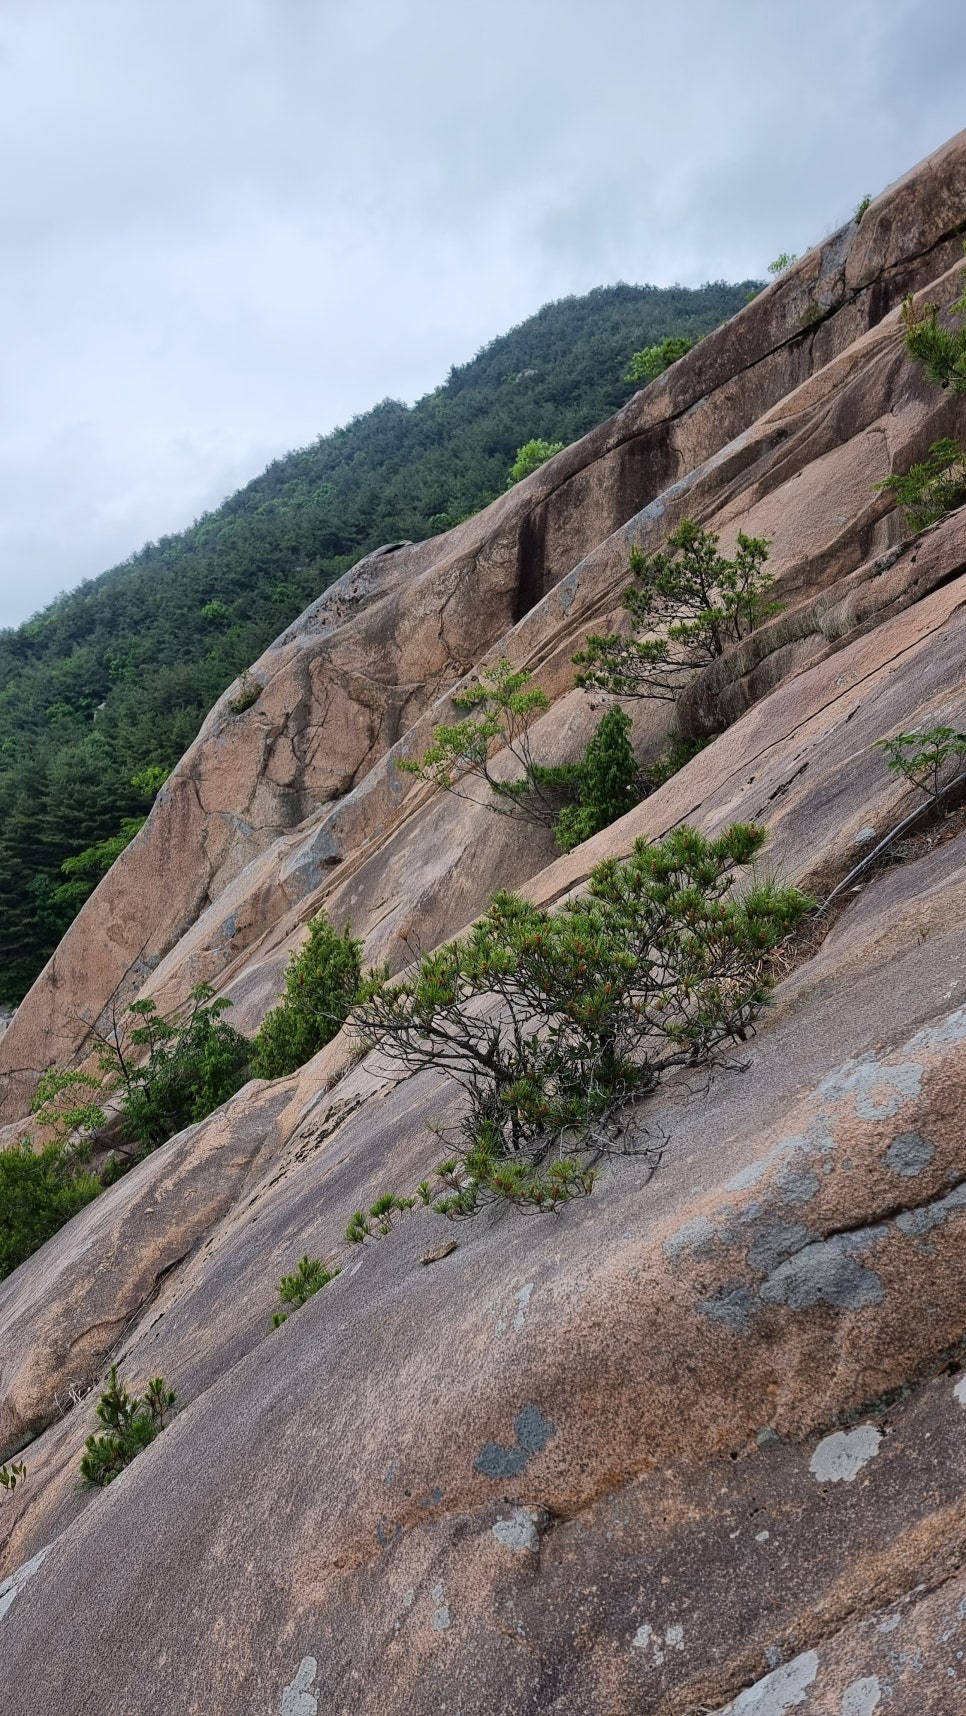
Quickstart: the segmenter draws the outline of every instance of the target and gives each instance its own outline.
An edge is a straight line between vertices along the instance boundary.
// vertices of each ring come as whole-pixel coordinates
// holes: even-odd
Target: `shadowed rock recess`
[[[287,1081],[259,1082],[148,1157],[0,1284],[0,1459],[22,1450],[29,1477],[0,1503],[2,1716],[407,1716],[697,1716],[940,1716],[966,1707],[966,846],[953,816],[943,838],[909,842],[903,861],[869,873],[807,957],[792,961],[738,1068],[668,1085],[647,1104],[646,1125],[668,1139],[659,1166],[631,1154],[608,1161],[592,1196],[555,1218],[489,1214],[455,1227],[420,1209],[386,1239],[345,1247],[346,1218],[388,1188],[413,1186],[439,1158],[430,1123],[453,1117],[453,1088],[431,1071],[411,1077],[341,1037]],[[871,745],[881,736],[941,724],[966,729],[966,508],[913,539],[879,482],[966,426],[964,401],[931,385],[904,352],[899,306],[909,292],[946,309],[961,292],[966,132],[877,198],[598,429],[447,536],[373,553],[317,601],[250,669],[261,695],[241,714],[227,692],[163,790],[145,827],[92,896],[0,1040],[4,1137],[16,1137],[39,1073],[53,1062],[85,1063],[98,1022],[137,993],[173,1008],[203,979],[232,1000],[234,1023],[255,1030],[309,921],[323,906],[394,970],[461,930],[507,885],[551,905],[582,885],[595,863],[689,820],[710,835],[741,819],[768,827],[767,864],[789,883],[830,887],[914,800]],[[506,653],[550,698],[535,739],[547,762],[578,755],[601,713],[573,684],[572,656],[587,634],[617,625],[630,546],[654,549],[685,515],[722,534],[768,536],[782,610],[691,688],[679,711],[684,730],[712,740],[681,772],[601,835],[561,857],[546,834],[429,787],[394,765],[422,750],[461,682]],[[172,1424],[107,1490],[78,1488],[78,1461],[111,1363],[138,1389],[161,1373],[179,1397]],[[339,1277],[275,1331],[276,1285],[304,1253],[342,1265]],[[672,718],[667,704],[633,710],[640,755],[657,754]]]

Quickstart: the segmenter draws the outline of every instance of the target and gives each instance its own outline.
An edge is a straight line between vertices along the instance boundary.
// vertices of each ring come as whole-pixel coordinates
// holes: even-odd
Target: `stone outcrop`
[[[627,1121],[641,1148],[610,1160],[593,1196],[556,1219],[487,1216],[455,1227],[419,1210],[384,1240],[346,1248],[346,1218],[385,1189],[414,1185],[440,1154],[430,1128],[457,1112],[453,1086],[431,1072],[410,1078],[345,1034],[288,1081],[251,1084],[207,1121],[173,1139],[92,1204],[0,1286],[0,1459],[23,1448],[29,1478],[0,1504],[0,1609],[5,1715],[317,1712],[719,1716],[938,1716],[966,1706],[966,1310],[961,1263],[966,1221],[966,819],[957,811],[847,893],[830,929],[788,970],[739,1067],[670,1083]],[[86,1055],[96,1020],[136,992],[173,1006],[203,977],[234,1001],[236,1022],[254,1030],[310,917],[324,905],[396,969],[473,920],[497,885],[552,905],[583,884],[595,863],[688,820],[711,834],[740,819],[767,826],[769,866],[823,895],[912,802],[872,743],[911,726],[966,725],[966,509],[912,540],[877,483],[962,426],[962,403],[929,386],[904,354],[897,306],[908,291],[947,307],[960,292],[966,133],[891,188],[599,429],[446,538],[380,550],[326,594],[253,666],[258,702],[237,714],[227,693],[162,793],[145,829],[98,888],[0,1042],[11,1131],[44,1065]],[[687,514],[733,540],[739,529],[769,536],[783,611],[693,685],[679,713],[687,730],[712,741],[659,791],[571,855],[477,803],[438,795],[394,766],[419,750],[465,676],[504,652],[532,671],[552,701],[535,737],[548,761],[573,756],[600,713],[572,687],[572,651],[618,618],[629,544],[653,547]],[[161,1373],[179,1394],[172,1425],[106,1492],[77,1489],[78,1462],[109,1363],[138,1385]],[[276,1284],[304,1252],[341,1264],[338,1278],[275,1331]],[[667,714],[634,711],[642,754],[662,744]]]

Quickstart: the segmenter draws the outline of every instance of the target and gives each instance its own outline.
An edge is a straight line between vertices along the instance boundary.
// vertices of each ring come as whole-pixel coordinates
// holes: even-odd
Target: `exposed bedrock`
[[[348,1215],[431,1170],[458,1097],[441,1075],[410,1076],[345,1033],[287,1081],[256,1083],[143,1161],[0,1284],[0,1461],[19,1453],[29,1478],[0,1504],[2,1715],[430,1716],[697,1716],[948,1716],[966,1706],[966,856],[958,812],[851,887],[829,931],[790,966],[738,1063],[673,1081],[626,1117],[625,1143],[589,1197],[556,1219],[490,1214],[454,1226],[420,1208],[384,1239],[345,1246]],[[160,797],[145,829],[92,897],[0,1041],[8,1142],[42,1068],[87,1053],[91,1028],[114,998],[146,994],[173,1008],[201,978],[231,998],[241,1027],[255,1030],[312,915],[324,906],[396,969],[470,923],[499,885],[551,906],[584,884],[595,863],[687,821],[712,834],[740,819],[768,828],[767,867],[824,894],[916,801],[873,743],[911,727],[966,726],[966,508],[913,538],[876,484],[964,426],[962,402],[927,384],[905,355],[898,307],[908,291],[947,310],[961,289],[966,133],[903,178],[601,427],[446,538],[373,554],[317,601],[252,668],[261,697],[241,715],[223,698]],[[692,685],[679,718],[709,745],[611,828],[564,856],[539,832],[416,782],[394,760],[418,754],[460,682],[505,652],[532,671],[552,702],[534,737],[546,761],[575,757],[601,713],[573,684],[571,656],[588,632],[619,625],[629,546],[655,547],[689,514],[733,542],[739,530],[769,537],[782,611]],[[78,1464],[110,1363],[137,1387],[162,1374],[179,1408],[166,1431],[104,1492],[78,1488]],[[305,1254],[340,1264],[340,1276],[276,1330],[277,1282]],[[664,744],[671,711],[647,704],[633,711],[642,755]]]

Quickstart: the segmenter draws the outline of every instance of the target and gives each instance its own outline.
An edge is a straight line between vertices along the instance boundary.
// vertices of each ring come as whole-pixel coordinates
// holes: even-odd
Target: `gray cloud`
[[[696,0],[674,9],[643,0],[485,0],[467,9],[430,0],[84,0],[0,0],[0,230],[5,235],[0,310],[6,336],[0,410],[0,623],[16,622],[63,588],[125,556],[148,538],[182,526],[286,448],[306,442],[387,394],[413,400],[490,338],[553,297],[619,278],[662,284],[758,274],[780,249],[803,250],[960,126],[964,116],[966,14],[950,0],[815,0],[803,10],[764,0]]]

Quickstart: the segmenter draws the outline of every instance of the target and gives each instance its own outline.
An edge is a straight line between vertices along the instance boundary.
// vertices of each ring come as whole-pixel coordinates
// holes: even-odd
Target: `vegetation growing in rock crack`
[[[9,1465],[0,1466],[0,1486],[6,1494],[12,1494],[18,1486],[27,1480],[28,1470],[24,1461],[14,1461]]]
[[[562,808],[556,820],[554,831],[557,844],[568,851],[610,825],[640,801],[646,790],[631,742],[631,721],[625,711],[615,706],[603,716],[588,744],[581,762],[572,766],[572,783],[576,801]]]
[[[90,1486],[105,1487],[116,1477],[159,1435],[177,1398],[161,1376],[151,1380],[142,1396],[132,1395],[117,1374],[117,1366],[112,1364],[108,1386],[96,1405],[96,1415],[104,1427],[103,1433],[88,1436],[80,1465],[81,1477]]]
[[[565,442],[551,442],[536,437],[518,448],[515,459],[507,476],[506,487],[510,489],[564,449]]]
[[[155,1001],[146,998],[130,1004],[126,1015],[137,1022],[125,1031],[116,1020],[110,1036],[101,1035],[101,1070],[112,1077],[119,1096],[126,1136],[144,1149],[153,1150],[187,1125],[204,1119],[238,1090],[248,1074],[251,1043],[221,1017],[231,1004],[227,998],[216,998],[210,985],[202,982],[190,991],[190,1009],[185,1019],[167,1019],[158,1013]]]
[[[873,748],[886,753],[889,767],[932,800],[937,800],[942,792],[962,775],[965,780],[966,735],[946,726],[938,726],[924,732],[899,733],[874,742]]]
[[[768,264],[768,273],[775,277],[786,271],[798,258],[797,253],[782,252],[773,261]]]
[[[666,540],[665,549],[648,555],[636,546],[630,554],[631,580],[622,599],[634,625],[631,635],[590,635],[584,649],[573,658],[579,669],[575,683],[587,689],[600,689],[621,697],[659,698],[675,701],[701,668],[725,654],[781,606],[769,594],[774,577],[764,570],[770,543],[738,533],[736,555],[732,561],[719,554],[719,537],[686,518]]]
[[[31,1136],[0,1152],[0,1280],[12,1272],[102,1190],[102,1179],[88,1166],[93,1136],[104,1121],[103,1109],[89,1099],[98,1081],[85,1073],[50,1068],[40,1081],[31,1107],[38,1124],[48,1133],[48,1142],[38,1151]]]
[[[281,1278],[278,1285],[278,1292],[283,1302],[292,1310],[301,1308],[309,1299],[326,1286],[341,1272],[338,1268],[330,1269],[318,1259],[311,1259],[305,1254],[292,1274]],[[279,1328],[287,1319],[287,1312],[282,1311],[273,1313],[272,1328]]]
[[[877,490],[890,491],[904,510],[910,528],[916,532],[923,530],[966,502],[966,450],[958,440],[946,437],[932,443],[924,461],[913,464],[905,474],[896,473],[876,485]]]
[[[938,306],[927,302],[917,309],[913,297],[909,297],[903,302],[902,317],[906,349],[915,361],[924,368],[929,379],[944,388],[951,388],[954,394],[966,394],[966,274],[964,274],[963,291],[951,307],[951,314],[960,318],[960,326],[948,329],[940,323]]]
[[[239,715],[245,712],[256,704],[264,688],[261,682],[252,676],[247,667],[240,677],[238,690],[235,696],[228,700],[227,708],[234,715]]]
[[[471,798],[465,789],[471,781],[482,782],[489,790],[487,809],[553,829],[558,844],[566,850],[605,827],[640,800],[647,790],[630,743],[630,720],[622,710],[612,708],[602,717],[579,762],[559,765],[540,765],[533,756],[530,729],[534,718],[551,707],[544,692],[530,684],[530,676],[503,657],[495,668],[482,671],[475,683],[452,697],[456,708],[477,711],[457,723],[436,725],[432,744],[421,759],[398,759],[397,767],[455,795]],[[508,761],[518,772],[509,777]]]
[[[307,941],[290,956],[282,999],[265,1017],[254,1041],[252,1070],[256,1076],[272,1079],[285,1076],[299,1068],[337,1035],[360,991],[362,941],[352,937],[348,922],[342,935],[337,934],[324,910],[310,922]]]
[[[658,377],[693,348],[698,343],[695,338],[680,336],[666,338],[661,342],[634,353],[631,358],[623,380],[629,383],[648,383]]]
[[[453,1078],[467,1097],[456,1150],[410,1198],[387,1192],[367,1212],[355,1212],[346,1235],[351,1241],[390,1231],[396,1218],[421,1202],[450,1217],[467,1216],[497,1199],[534,1210],[553,1210],[592,1190],[599,1160],[622,1134],[616,1116],[623,1105],[649,1095],[672,1069],[710,1064],[723,1044],[745,1038],[768,999],[771,983],[766,957],[811,905],[800,892],[755,879],[741,894],[735,891],[736,876],[760,853],[766,836],[761,828],[736,825],[714,840],[685,825],[654,845],[639,839],[627,861],[607,860],[592,872],[587,893],[552,914],[510,893],[500,893],[468,935],[425,956],[416,972],[384,986],[353,1015],[354,1026],[410,1071],[431,1069]]]

